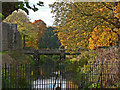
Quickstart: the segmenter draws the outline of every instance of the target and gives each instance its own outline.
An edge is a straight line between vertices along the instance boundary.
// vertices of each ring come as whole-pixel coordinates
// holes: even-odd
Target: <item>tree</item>
[[[35,30],[37,30],[37,35],[38,39],[43,36],[44,32],[45,31],[47,27],[46,28],[46,24],[43,20],[39,19],[40,20],[35,20],[33,23],[33,25],[37,28],[39,28]]]
[[[32,9],[34,12],[38,10],[38,8],[34,5],[31,7],[29,4],[29,2],[24,1],[26,2],[21,1],[17,2],[2,2],[2,15],[5,16],[1,18],[4,19],[8,16],[14,11],[17,10],[17,12],[19,8],[20,9],[24,11],[28,14],[29,14],[29,13],[28,9]],[[36,4],[39,6],[43,6],[43,2],[40,1]]]
[[[36,35],[37,39],[36,37],[36,44],[37,42],[36,46],[37,44],[36,49],[38,49],[38,45],[39,43],[38,42],[41,37],[43,37],[45,31],[47,27],[46,28],[46,23],[40,19],[39,20],[35,20],[32,24],[34,25],[36,33],[38,33]]]
[[[69,3],[63,2],[56,2],[53,4],[49,6],[52,8],[52,13],[54,13],[55,20],[54,24],[58,27],[57,32],[58,30],[58,36],[61,42],[61,44],[65,46],[67,50],[75,49],[79,49],[79,47],[84,48],[88,48],[92,49],[97,48],[101,46],[108,45],[114,45],[118,44],[119,41],[120,43],[120,14],[119,10],[120,2],[91,2],[93,3],[87,2],[67,2]],[[108,38],[107,41],[103,40],[104,39],[105,39]],[[106,43],[104,44],[101,43]],[[98,38],[99,36],[99,40]],[[100,39],[100,43],[99,41]],[[93,39],[94,38],[96,39]]]
[[[37,33],[35,29],[38,29],[36,28],[35,28],[33,24],[29,21],[29,19],[26,14],[22,11],[18,11],[17,13],[16,11],[14,12],[5,19],[4,22],[10,23],[14,23],[17,24],[18,31],[19,31],[23,38],[23,35],[27,35],[26,39],[26,43],[27,47],[32,47],[37,48],[37,41],[36,43],[37,36],[36,38],[37,34]]]
[[[59,48],[60,44],[60,41],[59,41],[57,36],[53,34],[55,34],[56,33],[52,30],[56,29],[53,27],[48,27],[45,31],[43,36],[39,39],[39,48],[42,48],[40,49],[45,48],[52,49]]]

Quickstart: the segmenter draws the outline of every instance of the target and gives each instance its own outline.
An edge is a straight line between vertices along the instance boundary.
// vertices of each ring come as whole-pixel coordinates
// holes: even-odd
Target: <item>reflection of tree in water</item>
[[[60,78],[62,78],[61,80],[61,84],[66,86],[68,88],[78,88],[78,86],[74,81],[75,76],[73,75],[75,75],[74,70],[73,71],[71,67],[70,69],[70,64],[65,65],[64,66],[62,62],[61,64],[59,60],[54,61],[52,56],[45,56],[43,57],[45,58],[41,57],[41,58],[39,62],[40,63],[36,63],[36,68],[34,69],[36,73],[35,72],[36,76],[34,80],[39,80],[37,79],[41,80],[46,81],[48,80],[48,84],[50,79],[51,82],[51,80],[53,81],[52,86],[53,84],[54,88],[60,85]],[[57,58],[55,57],[54,57],[55,60]],[[66,80],[65,81],[65,82],[62,81]],[[59,85],[58,83],[59,81]],[[51,58],[52,57],[52,60]],[[45,61],[42,61],[43,60]]]
[[[56,64],[50,57],[50,56],[41,55],[40,57],[40,61],[38,63],[38,60],[34,66],[34,72],[35,76],[39,76],[39,78],[48,78],[55,75],[52,73],[56,71]]]

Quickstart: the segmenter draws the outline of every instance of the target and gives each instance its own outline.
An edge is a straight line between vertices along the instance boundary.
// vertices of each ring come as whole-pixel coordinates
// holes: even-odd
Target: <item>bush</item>
[[[103,87],[107,87],[107,88],[112,86],[116,83],[119,82],[119,77],[120,79],[119,75],[120,75],[119,71],[120,69],[119,70],[120,61],[119,50],[118,52],[119,48],[117,47],[112,47],[108,49],[102,49],[104,48],[98,49],[95,51],[98,55],[99,56],[96,56],[94,60],[89,60],[87,65],[84,65],[84,69],[83,67],[82,72],[85,73],[90,74],[89,79],[89,81],[90,79],[92,83],[97,83],[101,82],[101,75],[100,75],[102,71],[102,85]],[[103,61],[103,66],[102,64]]]

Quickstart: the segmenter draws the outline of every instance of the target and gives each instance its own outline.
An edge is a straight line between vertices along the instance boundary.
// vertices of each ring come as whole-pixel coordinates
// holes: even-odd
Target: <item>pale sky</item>
[[[35,7],[38,7],[39,10],[35,12],[33,10],[29,10],[29,14],[28,17],[29,17],[31,22],[34,22],[32,21],[40,19],[43,20],[47,25],[48,26],[52,26],[54,21],[54,18],[52,18],[53,14],[51,13],[51,9],[49,8],[49,4],[51,4],[55,2],[57,0],[28,0],[29,3],[30,1],[30,6],[34,4],[37,6]],[[40,1],[43,1],[44,2],[44,6],[40,7],[42,6],[38,6],[35,4],[38,3]],[[18,0],[21,1],[25,1],[23,0]]]

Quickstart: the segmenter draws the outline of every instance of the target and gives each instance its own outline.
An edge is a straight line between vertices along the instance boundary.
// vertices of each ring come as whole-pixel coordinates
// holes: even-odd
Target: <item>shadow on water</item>
[[[72,87],[77,88],[79,87],[77,85],[73,85],[73,82],[67,79],[65,74],[64,76],[63,74],[65,73],[63,72],[62,71],[60,75],[60,72],[61,68],[59,64],[61,63],[57,62],[56,62],[48,58],[45,58],[46,62],[45,60],[44,63],[40,61],[39,62],[35,64],[34,69],[34,73],[33,75],[34,77],[32,81],[32,88],[35,89],[39,88],[40,89],[46,89],[44,88],[55,90],[53,89],[58,87],[65,88],[71,88],[69,87],[74,88]]]

